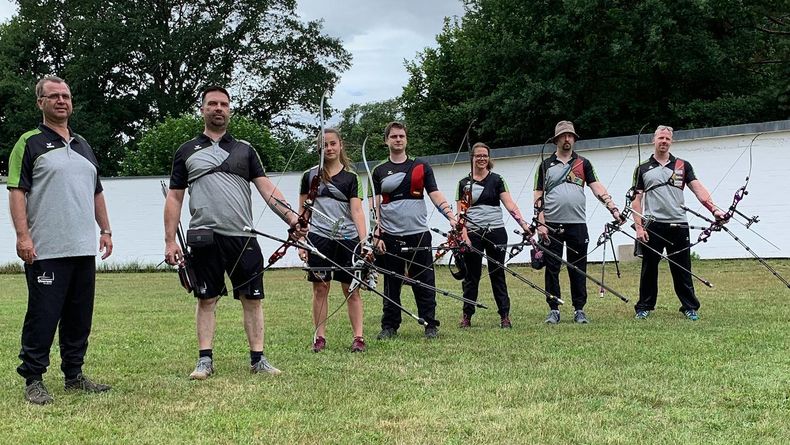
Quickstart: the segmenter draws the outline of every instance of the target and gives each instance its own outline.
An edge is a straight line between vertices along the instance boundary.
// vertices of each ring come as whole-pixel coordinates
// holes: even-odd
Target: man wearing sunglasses
[[[112,253],[113,245],[102,185],[99,178],[97,160],[89,143],[70,128],[68,122],[73,110],[69,86],[60,78],[48,75],[36,84],[37,104],[43,115],[43,121],[37,128],[22,135],[10,154],[8,183],[10,211],[17,238],[16,246],[17,254],[24,264],[28,290],[28,307],[22,331],[20,358],[23,362],[16,370],[26,380],[25,399],[34,404],[43,405],[54,401],[43,383],[43,376],[49,365],[49,353],[57,328],[66,390],[89,392],[105,392],[110,386],[93,382],[81,373],[91,329],[95,286],[95,256],[100,250],[104,260]],[[99,230],[99,241],[97,246],[96,223]]]
[[[671,154],[670,150],[673,142],[673,128],[661,124],[655,131],[653,141],[655,149],[650,158],[637,167],[634,174],[636,193],[632,205],[635,215],[637,239],[651,248],[642,250],[643,254],[641,272],[639,301],[635,305],[636,319],[646,319],[655,307],[658,289],[658,265],[661,258],[657,253],[666,249],[668,257],[674,261],[669,264],[676,294],[681,302],[680,310],[689,320],[697,321],[700,304],[695,295],[691,273],[691,264],[689,230],[684,207],[684,190],[687,185],[702,204],[718,219],[724,218],[724,213],[714,204],[710,193],[696,176],[690,163]]]

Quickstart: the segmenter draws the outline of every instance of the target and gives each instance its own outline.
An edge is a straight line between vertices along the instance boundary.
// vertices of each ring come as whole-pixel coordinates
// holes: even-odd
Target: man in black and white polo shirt
[[[199,355],[197,364],[189,378],[200,380],[206,379],[214,372],[213,353],[213,339],[216,325],[215,310],[219,297],[228,293],[224,283],[224,274],[228,274],[231,280],[234,298],[241,301],[245,331],[250,349],[251,372],[278,375],[282,372],[270,364],[263,354],[264,338],[264,320],[261,303],[264,296],[262,273],[263,261],[260,248],[254,236],[243,230],[245,226],[253,227],[251,181],[272,210],[295,230],[295,239],[306,235],[306,228],[299,227],[297,214],[290,210],[281,193],[267,177],[258,154],[247,142],[234,139],[227,131],[230,114],[230,94],[222,87],[209,87],[202,94],[201,111],[205,126],[204,131],[200,136],[185,143],[175,153],[164,215],[166,249],[164,258],[172,266],[183,261],[183,253],[175,240],[185,189],[190,188],[189,208],[191,216],[187,238],[193,257],[192,263],[195,273],[194,294],[197,299],[196,319]]]
[[[556,152],[543,161],[536,174],[534,199],[537,203],[543,200],[542,210],[538,216],[540,224],[537,230],[545,246],[560,257],[564,247],[567,243],[567,261],[575,265],[581,270],[586,272],[587,261],[588,233],[586,222],[586,199],[583,186],[588,185],[596,197],[603,202],[616,220],[620,220],[620,214],[606,188],[599,182],[594,169],[589,160],[577,154],[573,149],[578,136],[571,121],[561,121],[556,124],[553,140],[557,148]],[[578,323],[589,323],[583,308],[587,301],[586,278],[581,272],[568,269],[572,302],[575,310],[574,321]],[[561,296],[559,274],[562,263],[548,254],[544,259],[546,266],[545,275],[545,289],[552,295]],[[560,312],[557,300],[546,298],[550,310],[545,322],[551,324],[560,323]],[[550,228],[553,233],[550,240],[549,235]]]
[[[69,127],[68,122],[73,110],[70,88],[61,78],[50,76],[42,79],[36,85],[37,103],[43,114],[43,124],[21,136],[10,155],[8,183],[10,210],[17,237],[16,253],[24,262],[28,291],[28,307],[22,331],[20,358],[23,363],[16,369],[26,380],[25,398],[31,403],[43,405],[54,401],[41,380],[49,365],[49,354],[57,327],[66,390],[101,392],[109,390],[110,386],[93,382],[81,373],[92,323],[95,285],[95,256],[98,251],[103,251],[102,260],[111,255],[113,246],[103,191],[98,172],[98,163],[90,144]],[[98,248],[97,244],[96,223],[100,233]]]
[[[675,291],[681,303],[680,311],[690,320],[697,320],[700,304],[695,294],[691,273],[690,241],[686,215],[683,209],[685,187],[688,186],[702,204],[719,220],[725,214],[716,207],[709,192],[696,176],[690,162],[675,157],[670,152],[673,139],[673,128],[660,124],[654,134],[654,153],[651,157],[636,168],[634,175],[636,194],[631,206],[635,212],[637,239],[653,249],[643,249],[639,299],[635,306],[636,319],[645,319],[656,306],[658,287],[658,265],[661,257],[653,251],[662,252],[665,248],[668,256],[675,262],[669,264]]]
[[[385,127],[384,140],[389,149],[389,158],[372,169],[372,179],[380,221],[376,236],[379,240],[378,248],[392,254],[379,257],[378,261],[384,268],[399,274],[407,272],[410,277],[431,286],[435,285],[433,257],[429,249],[412,252],[402,252],[403,247],[430,247],[432,238],[428,226],[428,217],[424,199],[425,193],[440,212],[455,226],[455,217],[450,205],[438,189],[432,168],[426,161],[406,155],[407,133],[405,125],[399,122],[391,122]],[[429,339],[437,338],[439,322],[435,317],[436,301],[436,292],[420,286],[412,286],[419,317],[427,321],[424,336]],[[388,300],[384,300],[380,334],[376,337],[382,341],[396,336],[401,323],[401,310]],[[400,296],[403,280],[387,274],[384,278],[384,295],[400,304]]]

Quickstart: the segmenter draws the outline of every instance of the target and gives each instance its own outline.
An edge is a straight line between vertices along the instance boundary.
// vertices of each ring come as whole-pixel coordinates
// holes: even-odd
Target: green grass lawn
[[[695,283],[702,306],[698,323],[685,320],[679,312],[666,265],[662,265],[660,305],[647,321],[633,320],[638,276],[637,264],[623,265],[623,278],[618,280],[607,265],[607,283],[634,300],[627,305],[609,294],[602,300],[591,283],[587,311],[591,325],[573,325],[569,296],[560,326],[543,325],[547,309],[542,297],[509,277],[514,329],[501,331],[487,280],[482,283],[481,299],[494,309],[477,311],[471,330],[459,331],[460,302],[438,295],[440,338],[432,342],[422,338],[422,329],[406,317],[398,338],[387,342],[375,341],[382,303],[374,294],[364,293],[367,353],[350,354],[351,331],[344,309],[329,321],[327,351],[315,355],[308,349],[312,339],[309,287],[299,270],[266,272],[266,353],[272,363],[285,372],[280,378],[248,374],[248,350],[242,328],[240,304],[228,297],[220,302],[214,354],[217,373],[205,382],[187,380],[197,357],[194,329],[194,300],[179,287],[174,273],[99,274],[94,324],[85,372],[94,379],[114,385],[110,393],[95,395],[64,393],[57,346],[52,350],[52,365],[44,380],[57,400],[51,406],[32,406],[23,400],[23,380],[15,373],[21,326],[26,306],[26,291],[22,275],[0,275],[0,409],[0,428],[5,444],[48,443],[506,443],[789,443],[790,425],[790,291],[753,261],[695,262],[695,271],[715,284],[712,290]],[[460,292],[460,285],[442,268],[438,285]],[[790,261],[772,261],[781,274],[790,277]],[[542,284],[542,273],[520,268],[532,280]],[[337,287],[332,293],[330,311],[342,301]],[[404,303],[414,309],[412,293],[405,288]],[[569,288],[563,271],[563,289]]]

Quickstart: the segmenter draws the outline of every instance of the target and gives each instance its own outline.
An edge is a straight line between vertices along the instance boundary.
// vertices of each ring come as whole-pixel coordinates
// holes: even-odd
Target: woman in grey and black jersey
[[[503,177],[491,171],[494,163],[490,158],[490,149],[486,144],[478,142],[473,146],[471,156],[471,173],[459,181],[456,198],[459,210],[464,204],[464,198],[468,196],[469,200],[465,227],[467,240],[476,250],[485,252],[486,256],[500,263],[504,263],[508,238],[504,225],[500,203],[506,208],[525,232],[530,232],[529,223],[524,220],[510,193]],[[501,319],[500,328],[512,328],[509,316],[510,305],[504,269],[489,263],[490,271],[489,275],[493,294]],[[482,256],[468,251],[464,256],[467,272],[463,282],[463,297],[477,302],[478,290],[482,268]],[[476,307],[465,302],[460,323],[461,328],[471,327],[471,319]]]
[[[300,190],[300,214],[304,208],[314,176],[321,174],[319,185],[313,208],[308,241],[323,254],[342,266],[352,266],[354,250],[366,234],[365,217],[362,207],[362,187],[358,176],[349,170],[350,162],[345,152],[340,134],[336,129],[324,129],[324,163],[323,172],[319,172],[317,166],[305,172],[302,178]],[[325,327],[328,310],[328,296],[331,280],[339,281],[346,297],[349,317],[353,331],[352,352],[361,352],[366,349],[363,334],[363,308],[358,288],[349,294],[349,286],[353,278],[350,274],[336,270],[330,262],[301,250],[300,255],[313,270],[308,272],[308,281],[313,282],[313,318],[316,331],[312,348],[316,353],[326,348]]]

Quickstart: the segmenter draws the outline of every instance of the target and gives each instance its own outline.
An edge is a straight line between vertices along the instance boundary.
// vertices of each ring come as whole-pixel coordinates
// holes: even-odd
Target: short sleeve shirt
[[[331,178],[329,183],[321,182],[318,188],[310,223],[312,232],[325,238],[338,239],[356,239],[359,235],[352,220],[350,204],[352,198],[363,199],[363,192],[360,179],[356,173],[346,170],[342,170]],[[300,195],[307,195],[310,190],[311,183],[318,173],[318,166],[304,172],[300,185]]]
[[[228,236],[252,236],[242,229],[246,226],[253,227],[250,180],[265,176],[265,171],[259,156],[249,143],[235,139],[227,133],[218,141],[214,141],[204,134],[183,144],[176,152],[174,156],[170,182],[170,189],[189,189],[190,228],[210,228],[220,234]]]
[[[500,195],[508,190],[507,184],[502,176],[490,171],[487,176],[480,181],[475,181],[468,175],[459,181],[456,197],[457,202],[462,199],[466,188],[470,186],[471,198],[471,205],[467,212],[467,218],[472,222],[466,229],[473,231],[483,228],[488,228],[492,229],[504,227],[504,223],[500,204],[501,200]]]
[[[681,207],[684,203],[684,197],[683,193],[686,185],[697,178],[693,168],[689,162],[678,158],[670,154],[669,162],[663,166],[652,156],[635,169],[634,178],[634,184],[637,191],[642,193],[643,215],[660,222],[673,223],[685,223],[687,219],[686,214]]]
[[[387,233],[400,236],[420,233],[427,230],[427,211],[424,199],[424,194],[433,192],[438,190],[433,171],[428,163],[418,158],[409,158],[402,163],[394,163],[388,160],[381,163],[372,170],[372,181],[376,196],[381,194],[380,223],[381,229]]]
[[[41,123],[36,129],[23,134],[13,148],[9,161],[8,189],[23,189],[26,193],[27,222],[38,260],[78,256],[95,256],[98,250],[95,216],[95,195],[103,191],[98,172],[98,162],[92,149],[86,140],[69,129],[69,140],[64,140],[58,133]]]
[[[586,223],[586,199],[583,186],[598,181],[595,171],[589,160],[573,152],[569,161],[565,163],[556,157],[556,153],[544,161],[536,173],[535,184],[535,191],[544,191],[544,216],[546,222],[555,223]]]

